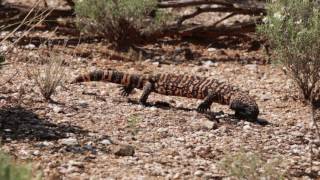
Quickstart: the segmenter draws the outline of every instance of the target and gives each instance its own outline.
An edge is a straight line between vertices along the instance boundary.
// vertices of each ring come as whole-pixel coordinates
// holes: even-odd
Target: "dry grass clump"
[[[245,153],[243,150],[231,155],[227,155],[220,161],[219,165],[221,169],[225,171],[228,175],[237,179],[255,180],[260,179],[277,179],[279,180],[284,179],[284,172],[277,168],[280,165],[284,163],[281,159],[277,158],[272,160],[263,160],[262,156],[258,153],[250,153],[252,152]]]
[[[65,70],[63,66],[63,60],[61,56],[53,54],[51,54],[51,56],[47,59],[47,63],[42,67],[33,69],[29,69],[28,72],[30,78],[33,79],[40,91],[40,92],[46,101],[52,101],[51,97],[55,92],[58,86],[62,85],[62,84],[65,79],[66,73],[65,75]]]

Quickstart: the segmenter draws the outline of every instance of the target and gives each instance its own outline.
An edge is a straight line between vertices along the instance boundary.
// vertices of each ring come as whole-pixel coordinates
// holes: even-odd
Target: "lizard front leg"
[[[213,92],[210,90],[209,89],[208,94],[205,98],[203,102],[201,103],[200,104],[197,108],[197,111],[200,112],[204,112],[210,110],[210,106],[212,105],[214,98],[215,97]]]
[[[129,93],[130,95],[133,90],[135,88],[129,85],[127,86],[125,86],[121,87],[120,92],[121,90],[121,95],[127,97],[125,96],[129,96]]]
[[[140,104],[145,105],[145,106],[148,105],[146,101],[147,101],[147,99],[150,94],[154,89],[154,87],[153,83],[149,82],[146,82],[144,86],[143,87],[143,91],[141,96],[139,100]]]

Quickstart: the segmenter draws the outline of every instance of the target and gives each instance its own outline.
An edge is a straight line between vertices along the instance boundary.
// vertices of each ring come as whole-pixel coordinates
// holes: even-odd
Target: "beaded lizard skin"
[[[143,90],[142,94],[139,100],[142,105],[147,105],[147,99],[151,92],[165,95],[174,96],[186,97],[190,98],[203,99],[203,102],[198,106],[197,110],[200,112],[208,111],[213,102],[225,105],[229,105],[230,109],[235,110],[235,116],[239,118],[244,118],[248,120],[256,120],[259,113],[259,108],[254,99],[247,93],[238,89],[238,88],[232,86],[214,79],[196,76],[166,74],[146,75],[130,74],[121,72],[114,70],[110,70],[104,71],[100,70],[98,71],[94,71],[87,74],[81,75],[76,78],[71,83],[76,83],[94,81],[101,81],[114,83],[123,85],[121,94],[124,96],[128,96],[132,91],[135,88]]]

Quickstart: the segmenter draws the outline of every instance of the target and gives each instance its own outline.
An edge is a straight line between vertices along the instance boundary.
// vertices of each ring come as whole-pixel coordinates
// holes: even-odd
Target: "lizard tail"
[[[131,81],[130,80],[132,75],[121,72],[114,70],[107,70],[105,71],[99,70],[95,71],[93,71],[86,74],[81,75],[75,78],[71,83],[72,84],[83,82],[98,81],[109,82],[118,84],[127,85],[131,83]]]
[[[103,71],[101,70],[96,70],[98,71],[93,71],[86,74],[83,74],[75,78],[71,83],[72,84],[83,82],[97,81],[101,81],[117,83],[119,84],[123,78],[124,74],[124,73],[116,71],[110,70]]]

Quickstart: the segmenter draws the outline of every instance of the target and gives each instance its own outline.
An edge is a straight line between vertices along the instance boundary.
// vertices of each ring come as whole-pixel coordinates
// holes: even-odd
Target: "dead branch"
[[[254,32],[255,30],[256,24],[253,22],[245,22],[243,23],[235,24],[230,26],[224,25],[216,26],[216,24],[215,24],[208,26],[201,26],[203,25],[187,28],[179,31],[180,36],[187,37],[185,36],[200,37],[211,38],[215,38],[219,36],[237,36],[250,32]]]
[[[250,8],[265,9],[265,3],[263,2],[252,0],[241,0],[243,1],[235,0],[173,0],[171,1],[162,1],[158,3],[158,7],[161,8],[178,8],[191,6],[208,5],[212,5],[212,4],[225,6],[229,7],[242,8]]]
[[[178,25],[180,25],[186,20],[194,17],[199,15],[203,13],[214,12],[224,12],[228,13],[229,12],[234,14],[251,15],[256,15],[265,14],[265,9],[245,8],[227,7],[215,7],[207,5],[205,6],[197,7],[195,11],[193,13],[186,15],[182,16],[177,22]]]
[[[32,16],[37,14],[34,13],[48,12],[48,8],[35,7],[37,8],[32,7],[15,4],[8,4],[7,2],[7,4],[0,6],[1,11],[4,12],[12,12],[10,13],[14,16],[10,16],[6,18],[1,18],[0,23],[0,27],[4,27],[13,28],[19,26],[21,20],[24,19],[27,14],[34,8],[33,12],[30,15],[30,17],[34,17]],[[46,20],[50,20],[51,21],[61,17],[74,17],[74,12],[72,9],[68,10],[56,9],[52,9],[54,10],[51,10],[49,15],[46,18]]]

